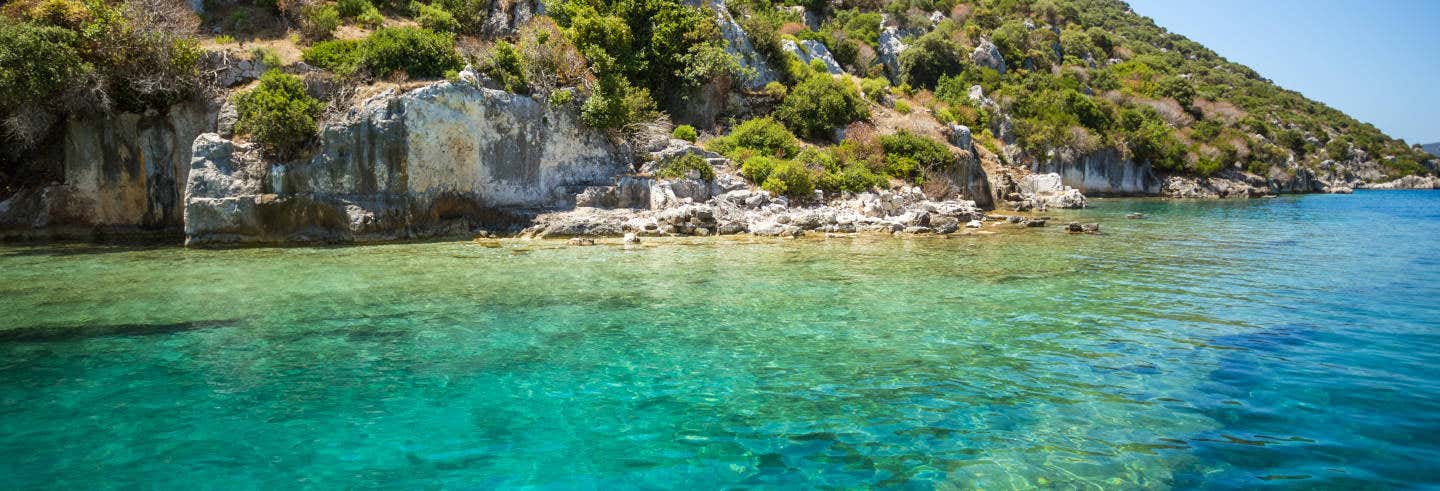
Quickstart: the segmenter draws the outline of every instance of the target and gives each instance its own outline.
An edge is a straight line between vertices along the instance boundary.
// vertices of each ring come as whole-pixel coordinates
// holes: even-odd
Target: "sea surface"
[[[640,246],[570,247],[559,241],[467,242],[225,250],[89,245],[0,246],[0,488],[9,489],[531,488],[535,489],[770,488],[1433,488],[1440,485],[1440,191],[1363,191],[1353,194],[1222,201],[1093,200],[1090,210],[1049,212],[1059,221],[1099,221],[1101,235],[1070,235],[1057,226],[964,237],[748,238],[650,240]]]

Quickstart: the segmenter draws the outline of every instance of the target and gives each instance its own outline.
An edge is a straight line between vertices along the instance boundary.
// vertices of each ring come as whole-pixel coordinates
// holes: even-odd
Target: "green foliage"
[[[412,1],[410,7],[416,21],[421,27],[439,32],[460,32],[460,25],[453,14],[441,7]]]
[[[869,112],[854,86],[848,80],[838,80],[827,75],[813,75],[803,80],[786,96],[784,101],[775,113],[777,119],[802,137],[816,139],[829,137],[833,131],[837,127],[868,118]]]
[[[655,173],[656,177],[664,179],[684,179],[689,171],[695,171],[701,179],[712,182],[715,178],[714,168],[703,158],[691,152],[681,156],[662,163]]]
[[[694,142],[698,137],[696,129],[689,125],[680,125],[675,127],[672,133],[672,137],[690,142]]]
[[[788,93],[788,88],[783,84],[777,81],[772,81],[765,85],[762,91],[767,97],[777,101],[783,100]]]
[[[715,151],[729,155],[743,149],[753,151],[761,155],[788,158],[793,156],[799,152],[799,143],[795,136],[784,126],[772,118],[764,117],[749,120],[735,127],[727,136],[710,140],[710,148]],[[757,182],[763,182],[763,179],[751,179]]]
[[[377,10],[369,0],[338,0],[335,5],[340,15],[346,18],[355,18],[370,10]]]
[[[283,73],[277,70],[270,70],[261,77],[259,85],[255,89],[237,96],[235,101],[238,117],[235,128],[238,133],[249,134],[268,151],[284,159],[289,157],[317,132],[317,118],[324,107],[321,102],[308,95],[303,82],[299,77]]]
[[[591,126],[602,128],[623,128],[648,117],[655,111],[654,103],[647,89],[634,87],[622,77],[615,74],[601,76],[598,88],[581,106],[581,120]]]
[[[346,75],[353,73],[358,68],[361,40],[333,40],[319,42],[304,50],[302,58],[305,63],[331,71],[339,74]]]
[[[487,63],[481,67],[481,70],[493,79],[505,90],[509,92],[525,94],[529,92],[529,83],[527,79],[525,61],[513,44],[502,40],[493,45],[491,56]]]
[[[574,99],[575,90],[570,88],[565,88],[550,92],[548,96],[548,101],[551,106],[556,107],[562,107],[570,104]]]
[[[894,110],[901,114],[908,114],[913,110],[909,103],[903,100],[896,100],[894,104]]]
[[[266,47],[257,47],[251,50],[251,57],[252,61],[258,62],[267,68],[275,68],[281,66],[282,62],[277,52],[274,48]]]
[[[888,80],[882,77],[874,77],[861,80],[861,89],[868,100],[875,101],[880,101],[890,93],[890,85]]]
[[[56,87],[63,87],[72,79],[91,69],[76,52],[77,34],[61,27],[44,26],[28,23],[16,23],[0,18],[0,107],[17,108],[39,103],[53,93]]]
[[[949,38],[948,34],[942,30],[935,30],[921,37],[911,46],[902,52],[899,57],[899,77],[902,82],[915,87],[934,88],[942,76],[960,74],[966,63],[966,54],[961,46]]]
[[[788,196],[792,198],[807,198],[813,195],[815,188],[811,172],[798,163],[788,160],[778,160],[763,181],[762,188],[775,194]]]
[[[880,143],[884,150],[887,172],[894,177],[913,180],[919,177],[919,170],[924,169],[942,170],[949,168],[956,160],[945,144],[907,131],[902,130],[892,135],[881,136]]]
[[[310,39],[329,39],[342,22],[338,8],[332,5],[311,4],[301,9],[301,32]]]
[[[447,71],[461,68],[464,62],[454,49],[454,34],[439,33],[419,28],[401,27],[378,29],[362,42],[358,50],[359,64],[377,76],[386,76],[393,72],[403,71],[413,78],[438,78]]]
[[[740,169],[741,175],[752,182],[759,183],[763,183],[769,177],[771,173],[783,159],[761,155],[756,155],[743,160]]]

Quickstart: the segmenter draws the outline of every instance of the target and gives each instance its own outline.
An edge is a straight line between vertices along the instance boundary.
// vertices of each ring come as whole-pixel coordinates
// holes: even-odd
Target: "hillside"
[[[176,117],[175,108],[189,103],[201,117],[193,129],[259,145],[267,162],[299,161],[327,151],[316,135],[374,95],[448,79],[515,93],[577,115],[583,126],[605,132],[620,149],[638,149],[637,171],[673,136],[699,143],[754,186],[806,201],[815,189],[835,194],[922,184],[931,192],[1003,206],[1017,195],[1017,182],[1029,174],[1053,172],[1084,193],[1213,196],[1332,191],[1435,172],[1434,158],[1319,102],[1312,101],[1163,28],[1112,0],[915,0],[776,3],[767,0],[622,2],[617,0],[432,0],[240,0],[20,0],[0,7],[0,147],[0,198],[72,179],[75,125],[98,119],[103,142],[120,122],[142,141],[153,117]],[[176,163],[174,175],[158,176],[170,186],[184,185],[190,134],[180,130],[164,148]],[[967,162],[984,167],[984,185],[955,178]],[[184,189],[150,194],[151,208],[183,200]],[[659,174],[678,175],[705,164],[665,162]],[[96,149],[102,161],[134,157]]]
[[[1440,141],[1435,143],[1425,144],[1421,145],[1423,151],[1428,153],[1432,156],[1440,156]]]

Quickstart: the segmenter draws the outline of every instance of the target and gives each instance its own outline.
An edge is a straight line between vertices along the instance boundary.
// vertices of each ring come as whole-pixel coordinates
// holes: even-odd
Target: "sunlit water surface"
[[[1440,484],[1440,192],[1363,192],[1350,196],[1310,196],[1244,201],[1098,200],[1092,209],[1050,214],[1102,223],[1103,235],[1068,235],[1059,227],[971,237],[651,240],[641,247],[507,241],[497,247],[461,242],[330,248],[265,248],[221,251],[103,246],[0,246],[0,487],[19,488],[538,488],[897,487],[915,488],[1422,487]]]

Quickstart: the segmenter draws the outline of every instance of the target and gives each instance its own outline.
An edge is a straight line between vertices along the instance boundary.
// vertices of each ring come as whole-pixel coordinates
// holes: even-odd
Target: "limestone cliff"
[[[403,239],[441,235],[499,223],[528,211],[564,205],[577,189],[607,183],[628,170],[632,158],[600,131],[581,125],[571,109],[557,108],[527,97],[478,87],[466,82],[441,82],[406,92],[388,91],[365,100],[343,117],[325,124],[311,158],[287,163],[265,162],[251,145],[229,141],[211,133],[196,138],[185,202],[185,231],[187,244],[254,242],[341,242]]]
[[[33,165],[52,168],[60,179],[54,182],[20,189],[0,202],[0,238],[63,238],[92,239],[112,235],[132,237],[178,235],[182,224],[184,188],[191,162],[191,144],[199,134],[214,130],[215,113],[205,103],[186,103],[171,107],[167,111],[142,114],[123,113],[72,118],[66,125],[59,145],[33,157]]]

